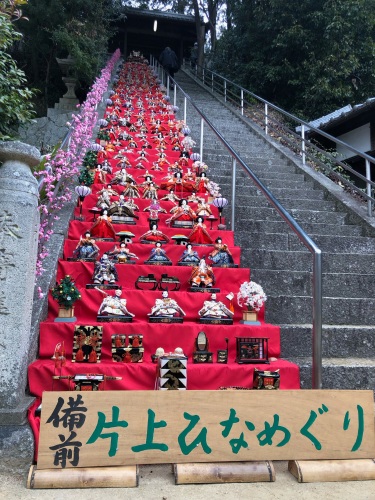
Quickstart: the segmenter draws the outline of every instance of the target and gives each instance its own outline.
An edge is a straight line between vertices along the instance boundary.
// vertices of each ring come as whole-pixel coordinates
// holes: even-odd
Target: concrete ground
[[[0,499],[32,499],[67,500],[65,499],[93,500],[106,498],[131,500],[135,499],[172,500],[234,499],[279,500],[375,500],[375,481],[357,481],[334,483],[299,483],[287,470],[287,461],[274,462],[276,477],[276,481],[272,483],[237,483],[194,485],[175,485],[171,465],[163,465],[141,466],[139,472],[139,488],[115,489],[94,489],[30,490],[26,489],[26,477],[4,475],[0,475]]]

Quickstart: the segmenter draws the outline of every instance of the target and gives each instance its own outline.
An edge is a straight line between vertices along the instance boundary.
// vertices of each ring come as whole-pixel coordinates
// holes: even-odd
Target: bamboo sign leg
[[[175,485],[186,484],[198,484],[220,483],[271,482],[275,481],[275,473],[273,463],[269,461],[261,461],[257,462],[233,462],[211,463],[196,463],[174,464]]]
[[[357,481],[371,480],[375,480],[375,460],[371,459],[358,459],[354,460],[322,460],[300,461],[289,461],[288,468],[292,475],[296,477],[300,483],[321,482]]]
[[[27,489],[47,489],[54,488],[58,489],[77,488],[126,488],[137,487],[139,482],[138,466],[105,467],[66,469],[50,469],[38,470],[34,464],[30,469],[27,481]]]

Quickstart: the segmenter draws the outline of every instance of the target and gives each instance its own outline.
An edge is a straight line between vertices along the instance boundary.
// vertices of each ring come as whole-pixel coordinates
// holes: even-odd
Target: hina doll
[[[104,284],[106,281],[110,284],[114,284],[118,280],[118,276],[116,268],[114,263],[109,259],[108,254],[105,253],[95,264],[94,272],[92,278],[94,284]]]
[[[195,212],[191,208],[188,204],[186,199],[181,199],[178,206],[171,209],[171,211],[173,214],[170,218],[166,220],[166,224],[171,224],[178,221],[181,222],[192,222],[195,220],[196,216]]]
[[[199,201],[198,204],[196,211],[197,216],[201,216],[203,217],[212,215],[212,211],[209,204],[202,200],[203,201]]]
[[[160,241],[156,241],[154,249],[153,247],[150,254],[150,256],[145,263],[162,263],[169,264],[172,262],[171,261],[167,256],[165,251],[162,247],[162,245]]]
[[[90,230],[91,235],[96,238],[105,238],[116,239],[116,234],[114,228],[111,222],[112,222],[108,214],[107,210],[104,210],[102,215],[98,217],[93,225]]]
[[[153,200],[157,200],[158,198],[158,186],[154,183],[152,181],[149,185],[144,188],[143,194],[142,198],[147,199]]]
[[[148,184],[152,182],[154,178],[154,175],[147,170],[143,173],[144,174],[138,176],[137,178],[142,178],[145,180],[139,185],[142,187],[144,187],[148,182]]]
[[[171,189],[168,194],[161,198],[162,201],[169,201],[174,203],[180,201],[180,198],[176,195],[175,194],[173,189]]]
[[[229,264],[233,264],[233,258],[231,253],[229,250],[227,245],[223,243],[220,237],[215,240],[214,250],[208,255],[208,259],[214,264],[218,266],[224,266]]]
[[[152,200],[149,207],[146,207],[143,211],[149,212],[150,216],[149,218],[152,220],[156,220],[155,221],[159,219],[159,213],[166,213],[166,210],[162,208],[158,200]]]
[[[189,164],[189,160],[190,156],[188,151],[184,149],[182,149],[180,153],[180,156],[178,162],[181,167],[187,166]]]
[[[112,168],[107,159],[103,159],[105,160],[100,164],[100,166],[103,172],[105,172],[107,174],[111,174],[112,172]]]
[[[209,179],[206,177],[206,173],[204,172],[203,171],[197,181],[196,185],[196,189],[197,193],[204,194],[208,192],[209,191],[208,187]]]
[[[168,291],[162,291],[162,299],[156,299],[155,304],[152,308],[150,313],[148,313],[148,316],[154,316],[169,317],[171,318],[176,317],[185,316],[186,314],[174,299],[169,298]]]
[[[122,156],[119,161],[116,163],[116,167],[121,169],[129,167],[131,167],[131,163],[130,162],[126,156]]]
[[[155,224],[151,227],[153,228],[140,236],[140,242],[143,243],[157,243],[155,242],[167,243],[170,241],[169,237],[158,230],[158,226]]]
[[[190,203],[200,203],[204,202],[203,198],[197,196],[195,191],[193,191],[186,200]],[[201,215],[203,216],[203,214],[198,214]]]
[[[99,207],[103,209],[108,209],[111,203],[111,199],[110,201],[111,196],[118,196],[118,195],[117,191],[113,190],[111,185],[109,183],[108,186],[104,188],[97,193],[98,197],[97,204],[96,202],[96,207]]]
[[[95,170],[94,178],[93,183],[96,184],[106,184],[106,172],[103,170],[102,169],[100,165],[98,165]]]
[[[159,161],[154,161],[152,165],[151,170],[159,171],[163,171],[164,170],[162,166],[157,162]]]
[[[196,220],[196,222],[191,232],[188,237],[190,242],[192,243],[199,244],[211,244],[214,242],[213,241],[206,229],[206,224],[205,226],[203,217],[199,216]]]
[[[128,262],[132,263],[132,259],[140,259],[136,255],[129,250],[126,243],[122,242],[119,246],[115,245],[108,253],[109,258],[115,262],[119,264],[128,263]]]
[[[211,267],[207,265],[207,264],[204,258],[200,259],[200,260],[198,265],[193,268],[189,281],[192,287],[197,288],[202,287],[200,288],[212,287],[215,283],[215,277]]]
[[[229,319],[233,318],[234,313],[224,305],[221,301],[217,301],[216,293],[211,293],[211,299],[204,301],[203,307],[199,311],[198,313],[201,318],[222,318]]]
[[[126,299],[121,299],[122,291],[123,290],[119,289],[115,290],[115,295],[113,296],[103,290],[96,288],[97,290],[105,296],[99,308],[98,312],[98,316],[121,316],[134,317],[134,314],[130,313],[127,307],[127,303]]]
[[[96,245],[95,240],[92,239],[90,232],[86,232],[83,237],[81,236],[79,241],[73,253],[73,258],[78,260],[95,259],[99,253],[99,247]]]
[[[135,182],[133,177],[127,172],[126,168],[122,167],[121,170],[116,173],[112,181],[113,184],[124,186],[129,182]]]
[[[178,261],[179,264],[185,264],[190,265],[194,264],[198,265],[200,261],[200,258],[197,252],[195,251],[190,243],[188,243],[185,250],[183,251],[182,255]]]
[[[127,182],[126,187],[122,194],[127,197],[132,198],[139,198],[140,196],[139,190],[134,181],[130,181],[132,182]]]
[[[128,202],[125,199],[123,194],[121,194],[118,201],[114,201],[110,206],[108,213],[111,216],[115,215],[120,217],[122,216],[139,219],[139,218],[129,206]]]

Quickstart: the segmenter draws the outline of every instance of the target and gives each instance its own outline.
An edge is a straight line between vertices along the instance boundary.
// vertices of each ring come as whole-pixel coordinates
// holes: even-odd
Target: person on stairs
[[[179,68],[179,62],[176,54],[171,48],[167,46],[162,52],[159,57],[159,61],[168,73],[171,78],[174,78],[175,72],[177,72]],[[173,85],[171,81],[170,84],[170,88],[173,88]]]

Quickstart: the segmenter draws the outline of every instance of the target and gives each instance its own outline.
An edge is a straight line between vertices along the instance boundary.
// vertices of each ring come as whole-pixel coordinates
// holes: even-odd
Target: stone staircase
[[[248,123],[182,70],[176,75],[176,81],[240,156],[323,251],[323,388],[375,389],[375,225],[366,222],[365,209],[361,207],[364,217],[360,217],[357,211],[349,209],[347,205],[356,205],[353,201],[346,202],[337,185],[322,175],[302,165],[299,158],[287,152],[258,128],[256,124]],[[311,387],[312,257],[289,227],[271,206],[239,165],[237,169],[236,214],[236,243],[242,247],[242,265],[251,268],[252,278],[263,286],[268,296],[266,321],[281,325],[281,337],[282,357],[297,362],[301,368],[301,384],[303,388]],[[231,199],[232,159],[216,136],[205,125],[203,159],[210,167],[209,176],[220,185],[223,196]],[[189,103],[187,109],[187,123],[192,131],[192,138],[199,143],[200,117]],[[183,103],[180,98],[176,104],[183,110]],[[223,213],[229,218],[230,208]]]

